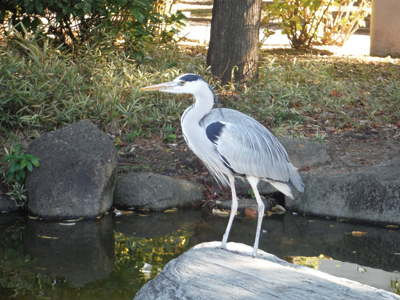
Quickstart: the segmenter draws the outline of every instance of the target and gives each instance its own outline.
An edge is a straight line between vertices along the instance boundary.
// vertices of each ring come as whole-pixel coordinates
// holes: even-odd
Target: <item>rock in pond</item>
[[[174,207],[183,207],[192,205],[196,202],[202,200],[204,197],[203,193],[204,187],[200,184],[181,179],[177,179],[162,175],[150,173],[130,173],[123,174],[118,178],[114,195],[114,205],[118,207],[139,208],[147,208],[153,210],[161,210]]]
[[[248,300],[273,299],[291,300],[306,299],[310,300],[317,299],[346,299],[379,300],[383,299],[400,300],[400,296],[346,279],[336,277],[305,266],[297,266],[282,260],[273,255],[259,250],[258,257],[254,259],[250,256],[252,248],[243,244],[228,243],[228,251],[218,248],[221,242],[212,242],[198,245],[167,264],[159,275],[142,287],[134,299],[139,300],[156,299],[160,300],[187,299],[211,299],[226,300],[244,299]]]
[[[400,159],[387,162],[351,173],[339,174],[302,173],[302,178],[305,184],[305,190],[303,194],[295,193],[295,201],[288,200],[286,203],[287,207],[303,213],[315,215],[321,215],[340,218],[346,218],[352,220],[400,225]]]
[[[31,214],[40,216],[44,218],[73,218],[82,217],[93,218],[108,211],[112,205],[114,188],[117,175],[118,156],[116,148],[107,135],[103,133],[89,120],[84,120],[75,124],[56,131],[46,133],[36,139],[29,145],[28,153],[40,158],[40,167],[34,169],[32,173],[28,173],[25,183],[28,195],[28,209]]]

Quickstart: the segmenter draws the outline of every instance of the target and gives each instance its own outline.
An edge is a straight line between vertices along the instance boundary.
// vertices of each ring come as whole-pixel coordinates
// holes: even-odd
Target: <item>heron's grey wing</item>
[[[279,182],[289,183],[290,177],[290,171],[291,165],[287,158],[286,152],[282,152],[281,149],[276,147],[274,141],[270,136],[261,134],[257,131],[253,129],[240,124],[227,123],[221,133],[215,144],[218,152],[235,173],[255,176]]]
[[[286,151],[276,138],[263,126],[251,117],[234,110],[226,109],[222,109],[222,114],[217,110],[213,110],[207,117],[203,119],[201,125],[205,127],[208,138],[215,144],[216,149],[226,165],[228,165],[235,173],[239,174],[250,175],[285,183],[289,183],[292,176],[295,171],[290,163],[289,158]]]

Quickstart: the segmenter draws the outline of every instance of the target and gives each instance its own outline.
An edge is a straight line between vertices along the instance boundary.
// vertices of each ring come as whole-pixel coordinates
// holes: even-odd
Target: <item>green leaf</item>
[[[3,158],[3,162],[6,162],[12,159],[12,157],[13,159],[15,155],[13,154],[9,154]]]
[[[11,183],[14,178],[14,173],[10,173],[7,177],[7,183]]]
[[[30,161],[34,166],[39,167],[40,166],[39,159],[40,158],[35,157],[31,159],[30,160]]]
[[[133,16],[138,22],[142,23],[144,19],[144,18],[143,14],[139,11],[135,10],[132,10],[131,12]]]
[[[41,14],[42,14],[44,10],[43,11],[43,7],[42,0],[35,0],[35,7],[37,11]]]
[[[302,21],[303,20],[299,17],[301,16],[296,15],[289,20],[297,23],[298,23]]]
[[[33,170],[33,166],[31,162],[28,162],[27,164],[27,168],[31,173]]]
[[[20,165],[16,162],[14,162],[11,164],[10,171],[12,173],[14,173],[20,169]]]
[[[29,162],[25,159],[23,159],[20,164],[20,168],[22,169],[25,168],[25,167],[28,163]]]
[[[91,3],[90,5],[89,1],[83,1],[78,3],[77,3],[74,8],[77,10],[82,10],[84,14],[88,14],[91,10]],[[78,15],[80,15],[79,13]]]
[[[20,151],[20,149],[19,145],[17,145],[14,147],[14,151],[16,155],[19,155]]]

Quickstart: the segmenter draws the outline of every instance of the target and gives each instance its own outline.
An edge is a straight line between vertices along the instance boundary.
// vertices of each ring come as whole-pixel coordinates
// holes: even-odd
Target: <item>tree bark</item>
[[[207,65],[211,66],[212,75],[220,78],[222,83],[224,84],[232,80],[241,83],[249,81],[257,77],[258,71],[259,49],[259,34],[262,0],[214,0],[211,25],[211,33],[208,53],[207,54]]]

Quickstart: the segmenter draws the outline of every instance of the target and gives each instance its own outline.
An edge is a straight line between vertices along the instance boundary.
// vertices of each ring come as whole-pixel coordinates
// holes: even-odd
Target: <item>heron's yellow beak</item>
[[[166,82],[168,83],[163,83],[155,85],[145,87],[138,89],[141,91],[168,91],[174,88],[177,85],[173,82]]]

